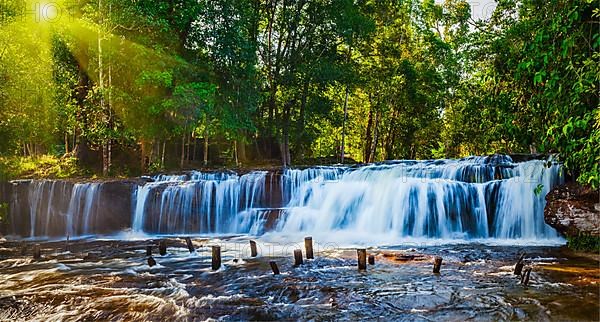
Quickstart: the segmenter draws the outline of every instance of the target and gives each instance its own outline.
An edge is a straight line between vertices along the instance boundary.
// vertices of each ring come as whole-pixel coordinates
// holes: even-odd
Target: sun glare
[[[59,17],[59,11],[58,4],[55,2],[43,2],[38,4],[37,5],[37,13],[38,19],[42,22],[52,22],[56,21]]]

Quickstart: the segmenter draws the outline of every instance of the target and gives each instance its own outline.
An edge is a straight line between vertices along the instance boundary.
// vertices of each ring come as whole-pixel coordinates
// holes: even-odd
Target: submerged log
[[[256,257],[258,255],[257,250],[257,246],[255,241],[251,240],[250,243],[251,257]]]
[[[522,270],[524,265],[523,261],[525,254],[524,252],[519,258],[515,266],[514,273],[514,275],[521,275]]]
[[[186,237],[185,239],[186,243],[186,245],[190,253],[194,253],[195,251],[195,249],[193,245],[192,241],[190,237]]]
[[[41,259],[41,251],[40,244],[35,244],[33,247],[33,258],[36,260]]]
[[[152,267],[156,265],[156,263],[155,259],[151,256],[147,259],[148,266]]]
[[[357,249],[358,265],[358,269],[361,270],[366,270],[367,268],[367,256],[366,249]]]
[[[212,246],[212,270],[218,270],[221,266],[221,247],[219,246]]]
[[[162,256],[166,255],[167,251],[167,247],[166,240],[160,240],[159,243],[159,254]]]
[[[438,256],[437,256],[434,258],[433,273],[439,274],[441,269],[442,261],[443,260],[442,257]]]
[[[305,242],[306,256],[307,259],[314,259],[313,246],[312,237],[305,237],[304,242]]]
[[[280,273],[279,269],[276,262],[274,261],[270,261],[269,263],[274,275],[279,275]]]
[[[294,266],[297,266],[295,267],[302,265],[303,263],[302,251],[300,249],[296,249],[295,251],[294,249]]]
[[[375,256],[373,255],[369,255],[368,257],[368,261],[369,265],[375,265]]]

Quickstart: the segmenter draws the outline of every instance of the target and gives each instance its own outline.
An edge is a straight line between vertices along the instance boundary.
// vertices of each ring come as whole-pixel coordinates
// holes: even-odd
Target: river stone
[[[596,236],[600,236],[600,211],[596,209],[595,205],[598,201],[599,196],[598,191],[594,191],[575,183],[559,186],[550,191],[546,197],[547,202],[544,212],[544,218],[546,223],[553,227],[562,234],[566,236],[575,236],[582,234]]]

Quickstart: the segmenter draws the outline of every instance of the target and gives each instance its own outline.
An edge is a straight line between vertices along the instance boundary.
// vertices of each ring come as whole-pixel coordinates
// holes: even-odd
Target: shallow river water
[[[124,240],[113,238],[72,240],[66,245],[65,241],[0,241],[0,321],[34,320],[129,320],[182,321],[216,319],[221,320],[424,320],[482,321],[499,320],[579,320],[598,321],[600,317],[600,270],[597,258],[581,257],[560,246],[493,246],[476,243],[432,246],[402,245],[367,249],[368,253],[376,255],[375,265],[369,265],[366,271],[357,271],[356,248],[341,248],[315,241],[315,260],[306,260],[301,267],[293,267],[292,249],[301,248],[303,243],[280,245],[259,240],[259,257],[249,257],[248,237],[232,236],[218,239],[194,238],[195,252],[190,254],[182,238],[167,238],[168,252],[165,256],[158,255],[157,239]],[[513,272],[515,262],[522,252],[526,253],[524,266],[532,268],[529,286],[523,286]],[[223,266],[217,271],[211,271],[211,245],[222,245]],[[432,256],[443,256],[441,274],[432,274]],[[158,265],[151,267],[147,265],[146,245],[154,245],[153,254]],[[33,243],[40,243],[43,258],[36,260],[32,258]],[[272,275],[269,260],[278,262],[282,275]]]

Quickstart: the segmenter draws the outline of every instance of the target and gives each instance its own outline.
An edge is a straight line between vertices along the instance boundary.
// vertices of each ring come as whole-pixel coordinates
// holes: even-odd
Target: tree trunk
[[[378,120],[378,114],[376,110],[375,113],[374,118],[373,137],[373,141],[371,145],[371,150],[369,159],[369,163],[377,161],[376,160],[376,153],[378,138],[378,126],[377,128]]]
[[[161,168],[163,168],[164,170],[165,154],[166,144],[166,140],[163,140],[162,146],[161,163]]]
[[[246,149],[245,144],[243,140],[238,140],[237,143],[237,151],[238,159],[241,164],[244,164],[246,161]]]
[[[190,160],[194,161],[196,160],[197,150],[197,138],[195,136],[194,132],[192,132],[193,148],[193,152],[190,157]]]
[[[103,60],[102,35],[103,22],[102,15],[102,0],[98,0],[98,12],[100,13],[100,17],[98,33],[97,37],[98,59],[98,82],[100,94],[100,110],[104,116],[104,121],[108,123],[107,117],[107,113],[105,109],[104,98]],[[101,138],[102,146],[102,170],[103,176],[108,176],[108,153],[107,140],[106,136]]]
[[[141,171],[142,173],[146,173],[147,169],[147,163],[148,165],[147,158],[147,153],[146,148],[147,150],[147,144],[145,140],[143,138],[140,142],[140,150],[141,154],[140,159]]]
[[[347,84],[345,93],[344,110],[343,126],[342,133],[341,154],[341,161],[342,165],[344,163],[345,155],[345,142],[346,130],[347,112],[347,108],[349,93],[349,87]]]
[[[68,132],[65,131],[64,135],[65,149],[65,154],[68,154],[69,152],[69,144],[68,140],[69,142]]]
[[[183,169],[184,165],[185,157],[185,148],[186,134],[184,131],[182,138],[181,156],[180,161],[180,169]]]
[[[363,161],[367,163],[370,163],[370,156],[372,140],[372,136],[373,116],[373,107],[372,104],[369,110],[368,120],[365,138],[364,145],[363,157]]]
[[[291,163],[291,157],[289,149],[289,135],[290,113],[292,102],[289,102],[284,105],[283,116],[282,141],[281,139],[281,152],[283,167],[288,167]]]
[[[296,140],[296,150],[297,148],[296,154],[303,158],[305,156],[303,144],[303,136],[302,134],[305,128],[305,115],[306,107],[308,92],[308,87],[309,83],[307,79],[304,83],[303,88],[300,107],[299,117],[297,122],[296,133],[298,133]]]
[[[237,149],[237,140],[234,140],[233,143],[234,157],[235,165],[238,166],[239,166],[238,152]]]
[[[208,133],[208,129],[205,130],[204,139],[204,147],[203,162],[204,166],[207,166],[208,162],[209,143]]]
[[[191,153],[190,155],[191,149],[191,143],[192,133],[190,133],[189,136],[186,133],[187,138],[186,157],[186,164],[189,164],[189,161],[191,161]]]
[[[112,166],[112,139],[113,135],[112,132],[113,128],[112,101],[112,64],[111,57],[109,54],[108,69],[108,89],[109,87],[108,96],[108,102],[107,111],[108,117],[109,137],[107,141],[108,148],[107,163],[107,168],[110,173]],[[112,13],[112,4],[109,4],[109,20]]]

